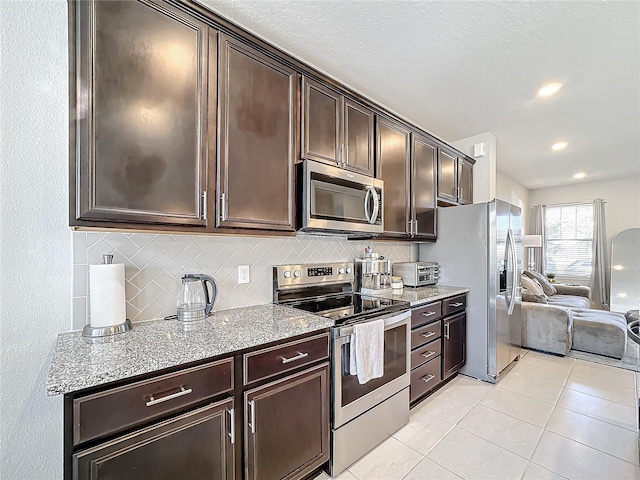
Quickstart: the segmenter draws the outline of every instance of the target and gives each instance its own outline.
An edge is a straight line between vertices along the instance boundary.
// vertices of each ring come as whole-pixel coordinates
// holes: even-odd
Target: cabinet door
[[[438,198],[452,202],[457,202],[457,157],[442,149],[440,149],[438,159]]]
[[[220,34],[219,73],[219,86],[220,118],[218,143],[220,155],[218,165],[219,187],[219,203],[218,226],[287,230],[294,231],[293,169],[295,160],[296,136],[297,74],[292,70],[233,39]]]
[[[374,113],[370,110],[350,100],[344,99],[344,156],[346,163],[345,168],[374,177]]]
[[[437,145],[418,135],[413,135],[412,142],[412,210],[414,223],[413,234],[416,238],[436,239],[436,179],[437,157]]]
[[[473,170],[472,164],[463,159],[458,159],[458,203],[465,204],[473,203]]]
[[[301,478],[329,459],[329,402],[328,379],[329,371],[328,362],[320,366],[249,391],[245,392],[245,459],[246,479],[271,480]]]
[[[204,202],[206,198],[207,64],[209,30],[206,25],[161,1],[96,1],[75,3],[75,58],[71,65],[76,91],[71,98],[76,117],[71,131],[75,161],[71,178],[76,191],[71,220],[97,220],[139,223],[159,223],[203,226],[207,224]]]
[[[137,480],[143,478],[162,480],[169,480],[182,478],[191,480],[234,479],[234,450],[235,432],[233,426],[233,399],[225,401],[210,405],[101,444],[95,447],[75,453],[72,460],[73,480]]]
[[[378,115],[377,120],[377,158],[376,177],[384,181],[384,196],[383,200],[384,216],[384,236],[401,236],[406,237],[410,232],[410,180],[409,176],[410,168],[410,131],[399,124]]]
[[[308,159],[336,165],[342,162],[340,147],[343,143],[341,137],[342,97],[337,93],[303,76],[302,87],[303,91],[302,102],[302,157]]]
[[[456,372],[465,364],[466,338],[466,312],[458,315],[444,319],[443,348],[443,379],[448,377]]]

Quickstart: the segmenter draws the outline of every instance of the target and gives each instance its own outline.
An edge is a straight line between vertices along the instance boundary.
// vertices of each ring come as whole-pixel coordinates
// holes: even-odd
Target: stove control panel
[[[285,287],[298,286],[321,285],[335,283],[348,283],[354,281],[354,265],[350,262],[344,262],[340,263],[290,265],[273,266],[274,282],[278,289]]]

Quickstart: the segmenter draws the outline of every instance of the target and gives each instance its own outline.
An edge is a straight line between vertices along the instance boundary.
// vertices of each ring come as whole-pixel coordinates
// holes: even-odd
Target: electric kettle
[[[182,279],[182,285],[177,304],[177,321],[188,322],[205,319],[208,316],[216,299],[217,291],[215,280],[210,276],[202,274],[186,274]],[[207,284],[211,284],[211,297],[209,294]]]

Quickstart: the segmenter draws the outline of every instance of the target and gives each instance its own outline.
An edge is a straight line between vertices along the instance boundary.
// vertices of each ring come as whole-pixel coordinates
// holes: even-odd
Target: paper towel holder
[[[94,327],[89,324],[85,325],[82,332],[82,337],[93,337],[91,338],[110,336],[126,332],[132,329],[132,322],[128,319],[126,319],[122,324],[105,327]],[[103,260],[104,264],[112,264],[113,260],[113,255],[103,255]]]

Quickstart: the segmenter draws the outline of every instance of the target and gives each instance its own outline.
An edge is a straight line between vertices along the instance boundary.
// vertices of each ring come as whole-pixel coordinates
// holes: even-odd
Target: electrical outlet
[[[249,265],[240,265],[242,266],[238,266],[238,284],[247,284],[250,282],[249,269]]]

